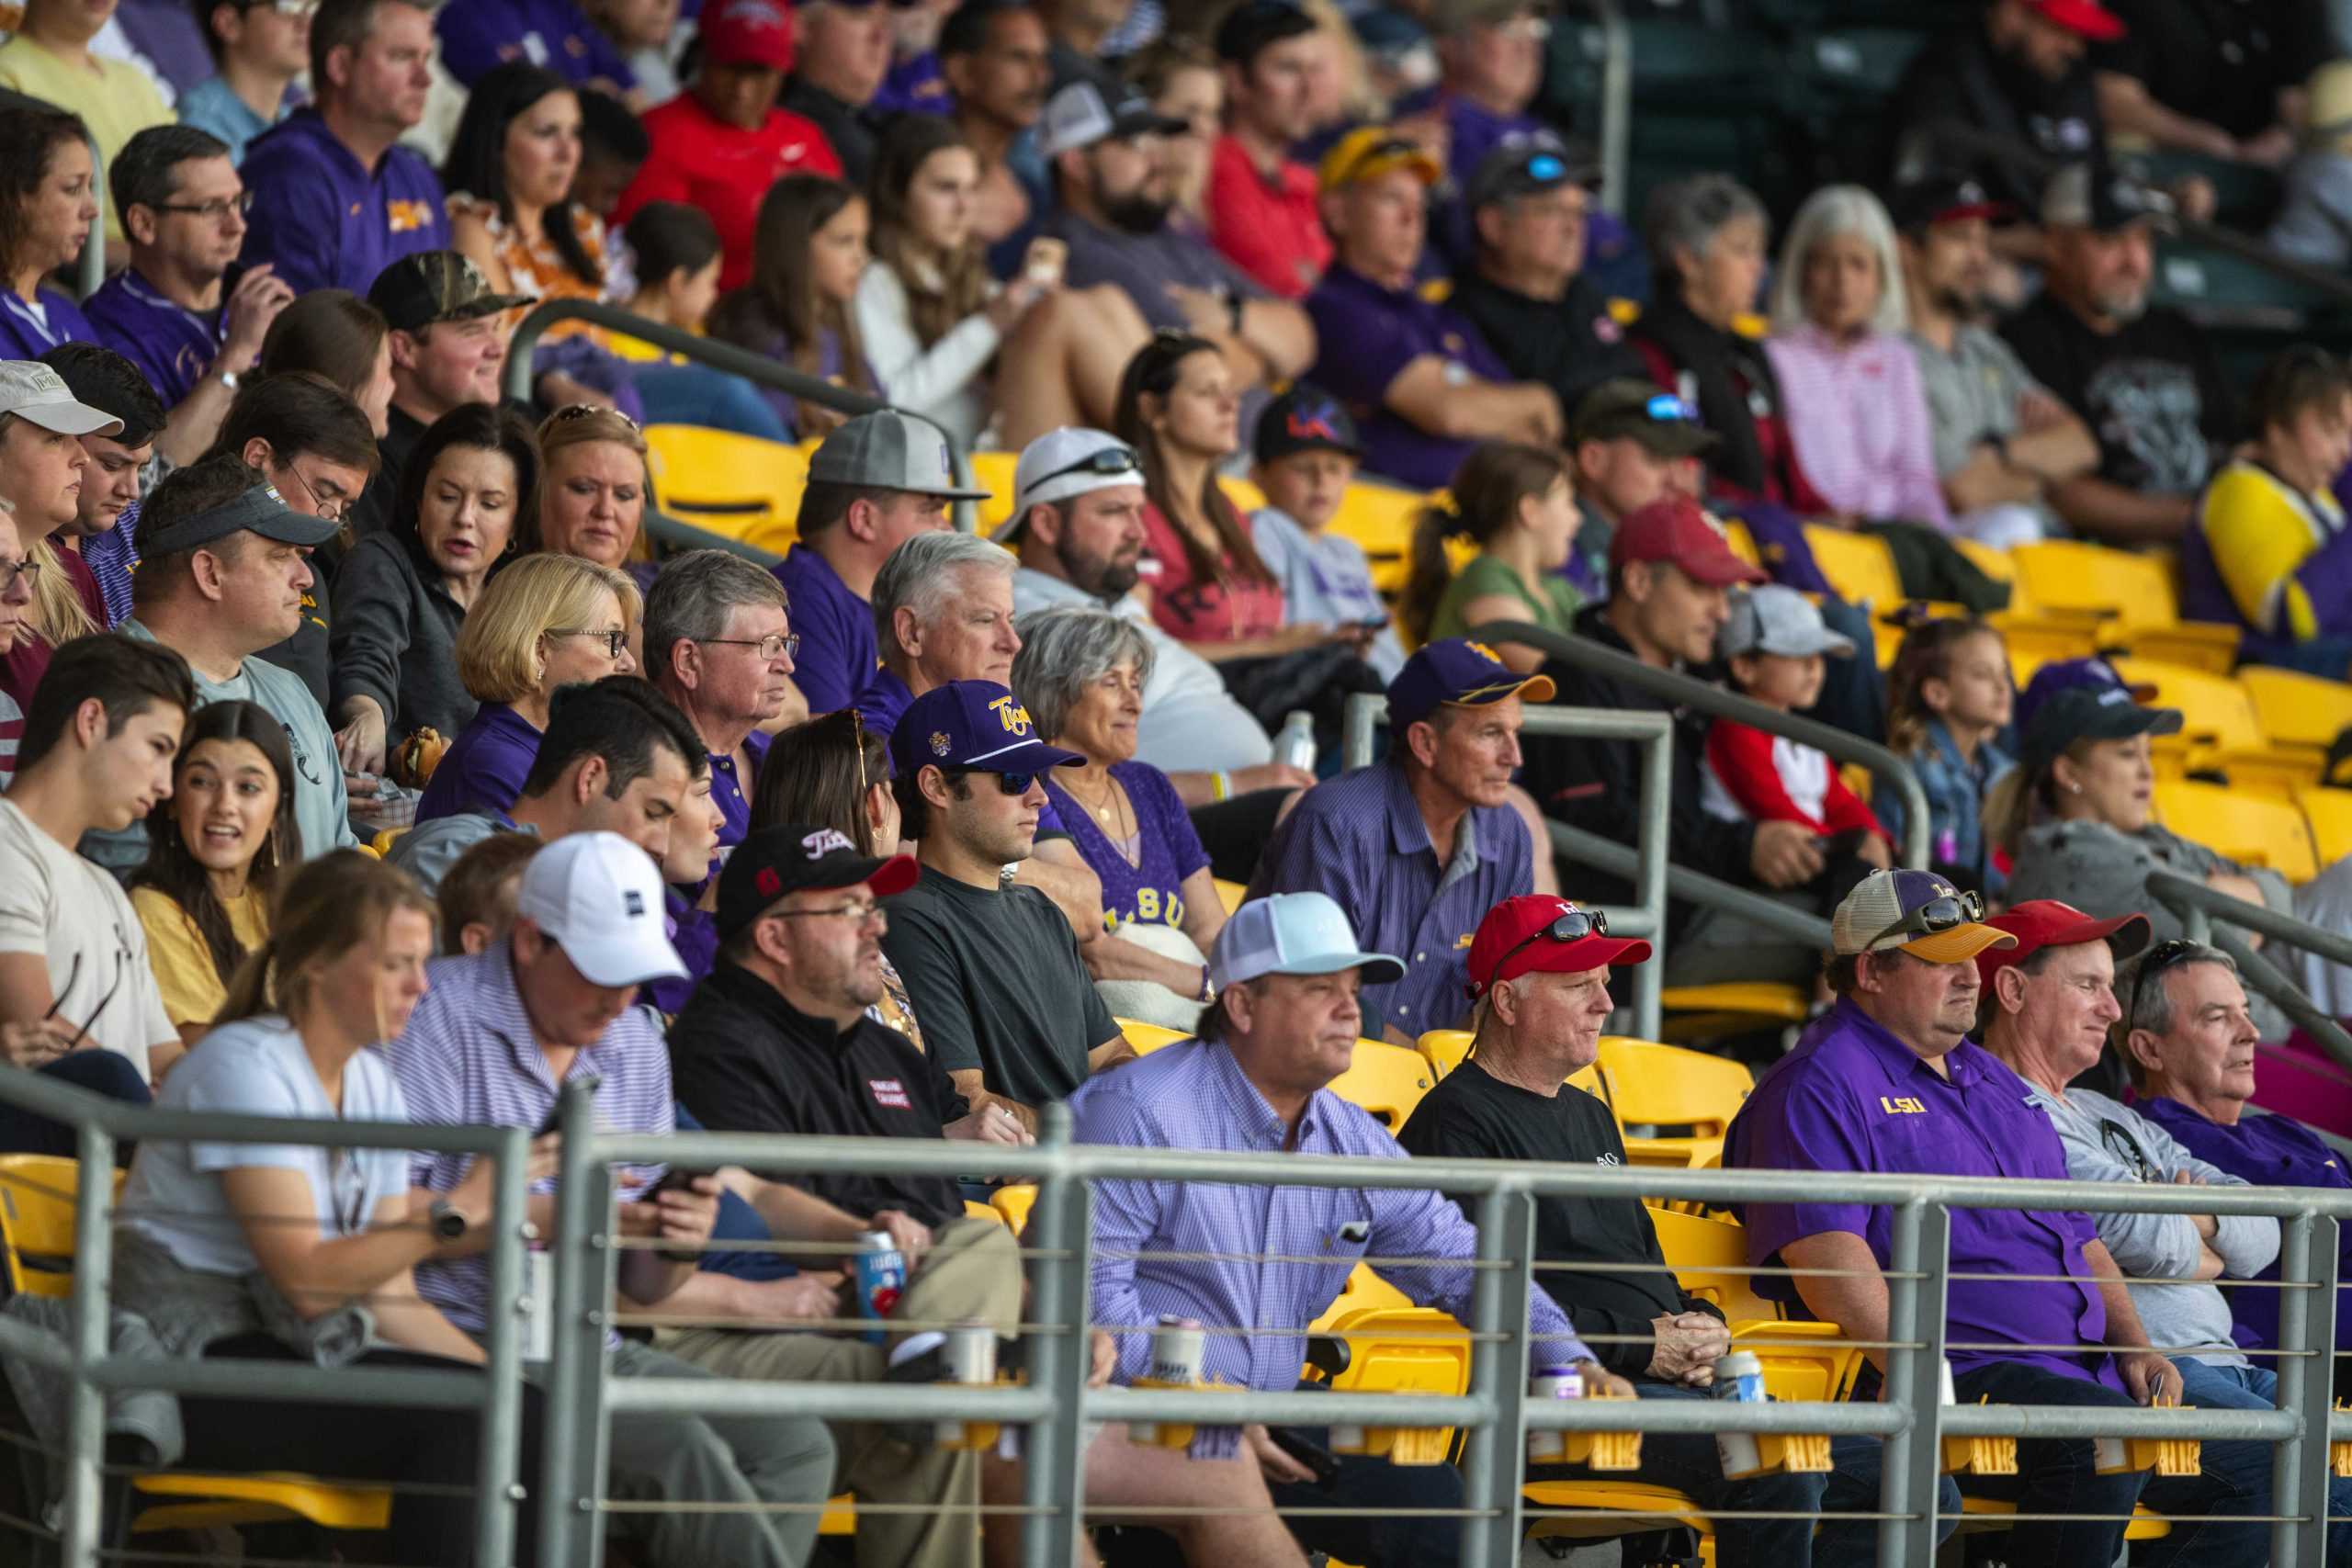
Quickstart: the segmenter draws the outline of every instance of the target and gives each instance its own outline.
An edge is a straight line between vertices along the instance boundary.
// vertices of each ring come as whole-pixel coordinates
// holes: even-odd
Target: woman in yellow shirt
[[[206,1033],[225,1001],[228,984],[247,955],[266,944],[270,928],[270,895],[280,869],[299,866],[304,855],[293,814],[295,770],[283,727],[267,711],[248,701],[221,701],[198,709],[187,725],[175,767],[171,800],[149,816],[150,857],[131,885],[131,901],[141,921],[167,1015],[191,1047]]]

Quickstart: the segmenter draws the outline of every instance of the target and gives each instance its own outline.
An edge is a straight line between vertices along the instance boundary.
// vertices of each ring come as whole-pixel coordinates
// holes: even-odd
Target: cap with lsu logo
[[[688,972],[669,939],[660,868],[641,848],[616,833],[599,831],[563,835],[538,852],[525,868],[515,910],[553,941],[582,976],[594,985],[612,987],[633,987],[656,979],[686,977]]]
[[[1543,673],[1524,677],[1513,671],[1487,645],[1458,637],[1442,639],[1424,645],[1408,661],[1387,690],[1391,732],[1399,734],[1442,705],[1478,706],[1515,695],[1524,695],[1528,701],[1544,702],[1555,695],[1555,682]]]
[[[911,779],[926,764],[954,771],[1036,774],[1055,766],[1076,765],[1085,761],[1080,754],[1047,744],[1038,737],[1029,714],[1009,689],[990,681],[962,681],[935,687],[914,699],[899,717],[888,745],[896,776]]]
[[[878,898],[904,892],[918,879],[918,865],[910,854],[877,857],[860,855],[854,841],[838,829],[804,823],[771,826],[749,836],[730,853],[720,877],[715,916],[716,932],[722,942],[729,941],[788,894],[807,890],[845,890],[865,886]]]

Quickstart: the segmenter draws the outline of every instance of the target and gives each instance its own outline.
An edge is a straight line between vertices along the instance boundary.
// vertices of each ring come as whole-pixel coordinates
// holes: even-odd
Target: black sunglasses
[[[1140,474],[1140,462],[1136,453],[1124,445],[1101,447],[1086,457],[1044,476],[1033,483],[1033,489],[1062,477],[1082,473],[1105,476],[1133,472]]]
[[[1036,778],[1035,774],[1028,773],[992,773],[986,770],[956,768],[944,770],[951,778],[967,777],[977,773],[994,778],[1001,794],[1009,796],[1019,796],[1026,795]]]
[[[2122,1163],[2132,1168],[2137,1179],[2143,1183],[2161,1183],[2165,1179],[2125,1126],[2110,1119],[2103,1119],[2100,1122],[2101,1140],[2105,1147]]]
[[[2135,970],[2132,984],[2132,1005],[2126,1027],[2126,1035],[2138,1028],[2145,998],[2156,987],[2164,974],[2200,953],[2204,944],[2182,938],[2166,939],[2149,950]]]
[[[1865,946],[1865,951],[1874,950],[1879,942],[1893,935],[1919,936],[1932,935],[1984,918],[1983,897],[1972,890],[1932,898],[1873,936]]]
[[[1605,936],[1609,929],[1603,911],[1571,908],[1514,945],[1491,967],[1486,984],[1489,990],[1497,983],[1501,970],[1516,955],[1539,941],[1547,940],[1565,946],[1593,935]]]

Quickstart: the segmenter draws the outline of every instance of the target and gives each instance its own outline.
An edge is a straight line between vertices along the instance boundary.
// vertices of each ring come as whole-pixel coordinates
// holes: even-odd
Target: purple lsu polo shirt
[[[1317,333],[1319,357],[1307,378],[1345,400],[1360,429],[1367,469],[1424,491],[1447,487],[1475,443],[1430,434],[1387,409],[1386,389],[1412,361],[1434,354],[1478,379],[1506,383],[1515,379],[1466,318],[1421,296],[1413,287],[1391,290],[1335,262],[1305,301]]]

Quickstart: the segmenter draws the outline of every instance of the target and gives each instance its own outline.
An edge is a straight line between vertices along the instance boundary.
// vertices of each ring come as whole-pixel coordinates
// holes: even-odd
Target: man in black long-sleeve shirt
[[[1671,495],[1625,515],[1611,540],[1609,600],[1580,612],[1574,628],[1581,637],[1663,670],[1710,660],[1733,585],[1763,582],[1765,575],[1738,558],[1693,500]],[[1675,716],[1668,842],[1673,863],[1737,885],[1765,891],[1800,887],[1819,874],[1826,863],[1815,836],[1801,824],[1726,820],[1709,815],[1701,805],[1706,718],[1615,678],[1555,660],[1545,664],[1561,705],[1669,712]],[[1522,741],[1525,784],[1544,814],[1632,848],[1638,843],[1642,747],[1634,741],[1529,737]],[[1808,979],[1818,962],[1815,953],[1743,923],[1679,904],[1669,910],[1668,984],[1691,985],[1731,979]],[[1564,861],[1561,885],[1597,903],[1631,903],[1634,889],[1623,880]]]

